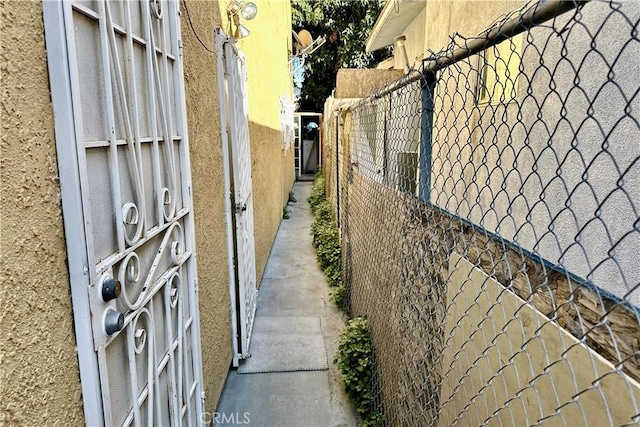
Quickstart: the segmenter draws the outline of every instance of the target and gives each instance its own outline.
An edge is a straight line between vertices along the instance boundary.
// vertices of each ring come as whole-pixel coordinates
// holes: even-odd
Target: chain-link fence
[[[450,46],[424,60],[422,68],[351,106],[339,108],[339,100],[330,101],[323,158],[327,192],[339,219],[343,252],[343,264],[352,315],[367,315],[376,352],[375,383],[378,407],[387,425],[629,425],[640,422],[640,95],[640,43],[638,36],[640,5],[637,1],[576,3],[547,1],[528,5],[496,23],[477,38],[453,37]]]

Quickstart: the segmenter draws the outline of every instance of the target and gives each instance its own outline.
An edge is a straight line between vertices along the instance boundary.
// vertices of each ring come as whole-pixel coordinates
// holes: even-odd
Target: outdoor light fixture
[[[240,24],[238,24],[236,34],[237,32],[237,37],[235,38],[244,38],[249,36],[250,35],[250,31],[247,28]]]
[[[248,36],[250,32],[247,28],[240,24],[240,18],[247,20],[251,20],[255,18],[258,12],[257,5],[252,2],[237,0],[233,0],[227,8],[229,18],[233,20],[236,28],[234,35],[237,38],[243,38]]]

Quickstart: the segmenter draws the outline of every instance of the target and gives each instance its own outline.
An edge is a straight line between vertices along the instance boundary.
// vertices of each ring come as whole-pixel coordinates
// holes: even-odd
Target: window
[[[480,57],[481,68],[477,94],[477,103],[480,105],[494,105],[507,103],[512,101],[516,98],[517,92],[517,78],[520,72],[522,35],[518,35],[495,46],[488,48]]]

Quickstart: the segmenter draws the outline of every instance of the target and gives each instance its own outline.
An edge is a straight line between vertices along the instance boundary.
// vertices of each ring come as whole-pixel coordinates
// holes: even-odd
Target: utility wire
[[[188,8],[185,0],[182,0],[183,5],[186,12],[187,18],[188,21],[193,33],[198,41],[202,46],[204,49],[211,53],[215,53],[216,52],[207,47],[198,34],[192,22]]]

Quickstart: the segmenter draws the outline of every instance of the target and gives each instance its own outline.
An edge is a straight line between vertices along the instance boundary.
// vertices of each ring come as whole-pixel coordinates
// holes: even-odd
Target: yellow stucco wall
[[[251,31],[249,37],[238,40],[238,46],[246,56],[251,147],[257,280],[261,280],[272,245],[282,217],[282,210],[294,181],[292,148],[286,153],[281,149],[280,110],[279,97],[292,98],[293,89],[288,63],[291,46],[291,9],[290,2],[285,0],[254,0],[258,8],[258,14],[253,20],[240,22]],[[222,0],[220,4],[226,8],[228,2]]]
[[[258,14],[253,20],[240,22],[251,31],[250,36],[239,40],[237,45],[246,55],[247,72],[248,76],[249,110],[250,121],[260,125],[280,130],[279,97],[292,98],[293,87],[288,64],[291,47],[291,9],[290,2],[286,0],[253,0],[258,8]]]
[[[193,192],[193,197],[198,275],[203,373],[207,412],[212,412],[215,408],[222,390],[231,359],[231,334],[223,182],[223,166],[216,66],[217,62],[216,54],[209,51],[199,43],[187,19],[187,15],[182,3],[182,25],[184,72]],[[217,2],[203,1],[188,1],[187,6],[193,27],[202,41],[208,49],[215,51],[214,29],[222,24],[220,6]]]
[[[84,419],[75,341],[58,179],[52,106],[50,97],[41,2],[2,1],[1,6],[0,37],[2,49],[0,54],[2,91],[0,160],[1,164],[0,195],[1,240],[0,254],[0,425],[81,425]]]

